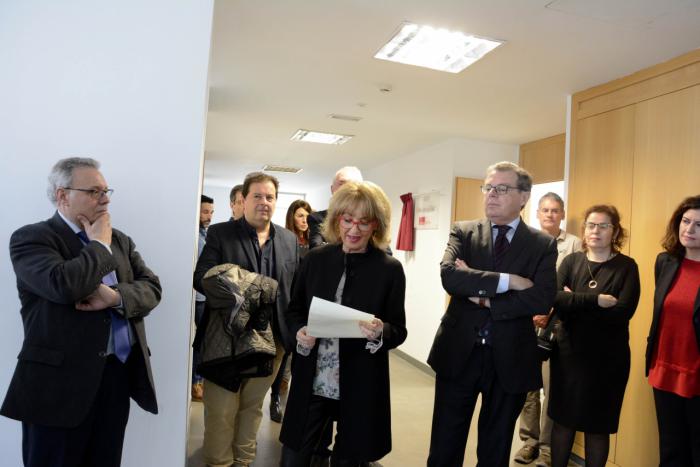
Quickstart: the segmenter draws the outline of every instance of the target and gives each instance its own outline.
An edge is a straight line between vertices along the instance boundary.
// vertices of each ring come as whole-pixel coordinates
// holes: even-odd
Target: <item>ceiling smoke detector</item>
[[[292,167],[277,165],[266,164],[262,170],[266,172],[273,172],[290,173],[295,174],[299,173],[304,169]]]

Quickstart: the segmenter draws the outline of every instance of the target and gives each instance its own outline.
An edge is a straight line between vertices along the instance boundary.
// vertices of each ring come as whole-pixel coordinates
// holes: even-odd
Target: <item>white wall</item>
[[[185,465],[189,372],[188,368],[192,273],[195,244],[206,107],[207,77],[212,19],[213,0],[125,0],[113,2],[87,0],[53,1],[0,1],[0,197],[2,204],[0,275],[0,397],[4,396],[23,339],[16,288],[7,250],[10,233],[24,224],[48,218],[54,211],[45,195],[46,179],[51,166],[60,158],[73,155],[90,156],[102,161],[105,178],[116,191],[111,205],[114,226],[130,234],[147,263],[161,278],[164,300],[146,321],[160,408],[159,416],[147,414],[133,404],[127,431],[123,466]],[[0,464],[8,466],[21,465],[20,423],[0,417]]]
[[[451,139],[405,156],[364,173],[365,179],[376,183],[384,189],[392,203],[392,247],[395,257],[402,262],[407,279],[406,306],[408,337],[400,349],[419,361],[425,362],[441,317],[445,310],[447,297],[441,285],[439,263],[443,255],[451,225],[451,210],[455,176],[483,178],[485,170],[491,164],[504,160],[518,162],[518,146],[460,139]],[[400,195],[409,192],[417,194],[433,191],[440,191],[439,229],[433,230],[415,230],[415,252],[399,251],[395,249],[402,209]]]

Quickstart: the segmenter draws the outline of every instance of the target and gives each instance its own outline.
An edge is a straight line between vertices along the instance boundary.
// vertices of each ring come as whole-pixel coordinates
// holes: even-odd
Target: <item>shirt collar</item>
[[[517,217],[516,219],[506,225],[510,226],[513,232],[516,230],[521,220],[520,217]],[[492,222],[491,225],[492,229],[496,229],[498,225]]]
[[[66,217],[62,214],[60,210],[57,210],[57,211],[59,215],[63,220],[71,229],[76,234],[84,230],[80,228]]]
[[[243,215],[240,220],[244,228],[251,237],[257,239],[258,235],[256,229],[251,225],[247,221]],[[270,239],[274,238],[275,232],[274,225],[271,221],[270,228],[269,237]]]

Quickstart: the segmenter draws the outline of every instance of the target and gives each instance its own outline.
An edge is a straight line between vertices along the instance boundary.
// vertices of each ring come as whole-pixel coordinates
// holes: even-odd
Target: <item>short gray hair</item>
[[[341,174],[346,176],[347,181],[363,182],[363,177],[360,169],[354,166],[345,166],[337,171],[334,177],[334,180],[338,178]]]
[[[486,172],[487,178],[494,171],[503,172],[510,171],[515,173],[517,177],[517,188],[524,192],[531,192],[532,186],[532,178],[529,172],[516,164],[508,161],[503,161],[489,166]]]
[[[565,207],[563,199],[556,193],[552,192],[548,192],[541,197],[538,203],[538,208],[541,206],[544,200],[548,199],[555,202],[559,204],[563,212],[565,208]]]
[[[73,171],[78,168],[87,168],[100,169],[100,163],[93,158],[69,157],[58,161],[53,167],[49,175],[47,193],[49,199],[55,207],[57,205],[56,192],[59,187],[70,187],[72,183]]]

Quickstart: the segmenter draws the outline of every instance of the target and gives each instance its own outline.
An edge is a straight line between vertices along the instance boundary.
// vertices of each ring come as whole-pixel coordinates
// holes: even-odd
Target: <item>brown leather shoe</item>
[[[538,457],[539,451],[537,447],[529,445],[524,445],[516,454],[514,457],[514,461],[518,463],[525,464],[530,464]]]

